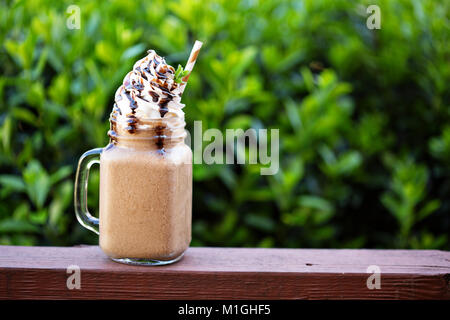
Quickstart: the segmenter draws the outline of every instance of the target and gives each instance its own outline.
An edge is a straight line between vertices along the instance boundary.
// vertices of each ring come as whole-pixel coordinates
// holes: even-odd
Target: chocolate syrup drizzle
[[[116,100],[110,118],[110,130],[108,133],[112,144],[117,142],[117,116],[122,115],[122,111],[116,102],[122,100],[122,92],[129,101],[130,113],[126,114],[127,127],[125,129],[131,134],[136,133],[139,120],[136,116],[136,110],[138,106],[136,99],[138,97],[143,100],[149,102],[145,97],[144,90],[145,88],[144,81],[149,82],[151,89],[147,92],[151,98],[152,102],[158,105],[161,118],[163,118],[168,111],[168,103],[180,95],[173,92],[180,85],[173,81],[175,73],[175,69],[166,63],[165,59],[161,57],[151,50],[147,52],[153,55],[153,59],[148,59],[148,63],[141,69],[142,64],[134,68],[124,79],[123,84],[116,93]],[[164,151],[164,130],[167,128],[163,122],[155,127],[155,134],[156,144],[159,150]],[[137,81],[131,78],[132,75],[137,75]],[[157,88],[162,92],[163,96],[160,95],[155,88]]]

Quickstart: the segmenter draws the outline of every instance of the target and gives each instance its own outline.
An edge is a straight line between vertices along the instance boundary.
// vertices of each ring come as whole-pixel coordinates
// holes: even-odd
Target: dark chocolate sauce
[[[150,91],[149,92],[149,93],[152,97],[152,99],[154,103],[158,102],[159,96],[156,92]]]
[[[168,111],[168,106],[167,108],[168,103],[173,99],[168,97],[169,98],[161,98],[158,104],[159,106],[159,110],[161,117],[165,117],[164,116]]]
[[[111,113],[110,120],[110,130],[108,131],[108,135],[110,138],[110,143],[114,143],[113,144],[117,143],[117,114],[121,115],[122,114],[120,109],[116,103],[115,103],[113,108],[113,112]]]
[[[136,83],[134,80],[132,84],[133,88],[134,88],[140,92],[144,89],[144,85],[141,83]]]
[[[128,125],[126,128],[126,129],[129,133],[133,133],[136,132],[136,127],[138,120],[135,115],[137,106],[136,100],[132,98],[129,92],[125,91],[125,95],[128,99],[130,101],[130,105],[131,113],[129,114],[127,114],[127,121]]]
[[[155,126],[155,131],[156,137],[155,135],[156,140],[156,144],[159,153],[163,154],[165,153],[164,144],[164,140],[166,137],[166,135],[164,135],[164,130],[165,132],[166,126],[162,123],[158,124],[160,125]]]

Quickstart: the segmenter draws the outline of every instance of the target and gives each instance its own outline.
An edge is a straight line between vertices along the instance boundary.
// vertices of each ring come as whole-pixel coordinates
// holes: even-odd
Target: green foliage
[[[381,200],[385,206],[397,220],[400,227],[399,240],[403,242],[403,245],[406,245],[412,228],[416,223],[424,219],[440,207],[440,201],[435,199],[427,201],[421,208],[417,208],[424,200],[426,193],[426,184],[429,178],[427,169],[422,165],[415,164],[411,161],[401,161],[389,159],[388,161],[392,167],[393,172],[390,186],[390,190],[385,192],[382,196]]]
[[[174,80],[176,83],[180,83],[184,80],[181,80],[190,73],[189,72],[188,70],[184,70],[182,66],[180,65],[178,65],[178,67],[175,73],[175,77]]]
[[[35,0],[0,2],[0,240],[1,244],[40,244],[69,245],[82,242],[96,243],[96,237],[77,224],[72,208],[73,176],[78,158],[86,150],[107,144],[108,115],[112,108],[114,92],[135,61],[153,48],[172,65],[184,65],[195,39],[202,40],[204,44],[184,95],[187,127],[192,130],[194,120],[203,120],[203,130],[210,128],[275,128],[280,130],[280,170],[275,176],[260,176],[260,165],[194,165],[193,245],[284,247],[396,247],[449,249],[450,171],[450,84],[448,1],[416,1],[276,0],[255,1],[247,0],[181,0],[76,2]],[[379,4],[382,17],[380,30],[367,30],[366,9],[369,4]],[[66,28],[67,6],[77,4],[81,11],[81,29]],[[89,193],[89,207],[98,207],[98,173],[92,169]]]

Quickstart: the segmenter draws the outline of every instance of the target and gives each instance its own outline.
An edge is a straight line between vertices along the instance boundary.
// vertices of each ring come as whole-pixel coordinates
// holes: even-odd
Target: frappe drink
[[[184,142],[186,136],[184,115],[181,97],[185,83],[175,78],[176,70],[154,51],[150,49],[146,57],[136,62],[132,70],[125,77],[122,85],[116,90],[115,103],[110,117],[109,144],[98,152],[99,156],[96,161],[100,163],[100,211],[98,221],[87,212],[83,215],[83,202],[78,208],[76,199],[77,216],[81,223],[92,230],[97,231],[95,226],[89,227],[90,223],[98,222],[99,243],[101,248],[109,257],[119,262],[135,264],[164,264],[174,262],[181,258],[191,242],[192,182],[192,151]],[[89,171],[90,164],[82,156],[79,172],[85,165]],[[77,180],[83,184],[83,172],[77,174]],[[82,192],[81,187],[77,185],[77,190]]]

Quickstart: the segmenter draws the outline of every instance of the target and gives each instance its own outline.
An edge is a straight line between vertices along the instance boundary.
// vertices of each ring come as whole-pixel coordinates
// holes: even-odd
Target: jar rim
[[[186,138],[185,126],[186,124],[184,120],[180,121],[174,121],[170,118],[166,119],[162,118],[160,119],[139,119],[137,126],[129,127],[131,126],[125,127],[120,125],[115,121],[111,121],[110,129],[108,132],[108,136],[112,139],[118,139],[130,141],[131,140],[139,140],[168,139]]]
[[[108,133],[108,137],[128,141],[134,140],[139,141],[145,141],[159,139],[164,139],[173,140],[182,138],[184,139],[187,135],[186,130],[183,130],[182,134],[175,135],[157,134],[149,136],[140,136],[135,133],[131,134],[123,135],[118,134],[113,130],[109,130]]]

